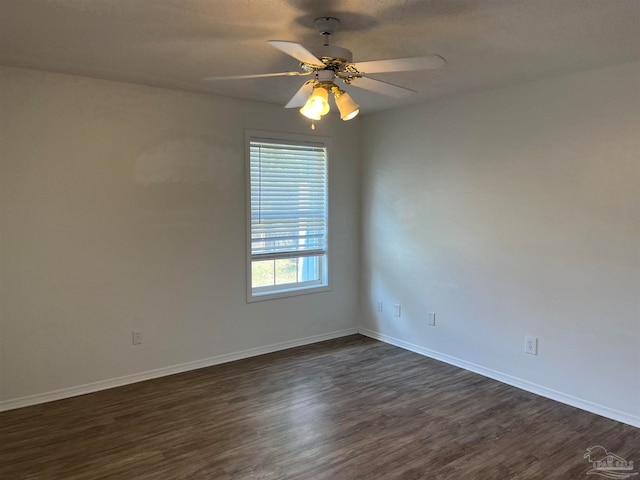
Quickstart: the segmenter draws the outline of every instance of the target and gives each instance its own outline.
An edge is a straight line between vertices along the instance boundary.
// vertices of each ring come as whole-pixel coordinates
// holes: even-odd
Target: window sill
[[[308,287],[303,287],[293,288],[272,293],[268,292],[257,294],[251,292],[248,294],[247,303],[251,303],[269,300],[291,297],[316,293],[326,292],[331,290],[328,285],[318,285],[320,286]]]

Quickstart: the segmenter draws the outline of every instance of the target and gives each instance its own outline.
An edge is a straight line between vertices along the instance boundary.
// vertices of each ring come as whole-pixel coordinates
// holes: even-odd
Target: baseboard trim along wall
[[[161,377],[212,366],[251,357],[341,337],[358,333],[356,327],[343,330],[327,333],[250,349],[203,359],[124,376],[44,393],[19,398],[0,401],[0,411],[4,411],[63,399],[95,392]]]
[[[347,329],[303,338],[212,357],[162,368],[91,383],[19,398],[0,401],[0,411],[4,411],[72,397],[166,376],[216,365],[296,347],[359,333],[366,336],[484,376],[521,389],[577,408],[640,428],[640,417],[636,416],[597,404],[515,377],[454,357],[374,331],[361,327]]]
[[[534,383],[515,377],[454,357],[417,345],[371,330],[360,327],[358,333],[369,337],[452,365],[484,376],[521,389],[577,408],[640,428],[640,416],[636,416],[584,400]]]

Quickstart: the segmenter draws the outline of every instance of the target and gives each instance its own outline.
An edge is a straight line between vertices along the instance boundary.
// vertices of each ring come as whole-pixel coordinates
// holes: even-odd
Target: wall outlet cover
[[[538,339],[535,337],[530,336],[526,336],[525,339],[525,352],[532,355],[537,355],[537,345]]]

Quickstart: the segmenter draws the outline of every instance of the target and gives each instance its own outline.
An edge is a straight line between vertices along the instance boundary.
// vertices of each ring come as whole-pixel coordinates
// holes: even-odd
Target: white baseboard
[[[0,401],[0,412],[86,394],[121,386],[174,374],[216,365],[251,357],[341,337],[358,333],[356,327],[343,330],[332,332],[250,349],[203,359],[115,378],[24,397]]]
[[[640,428],[640,417],[636,416],[585,400],[515,377],[454,357],[417,345],[368,329],[360,327],[358,333],[369,337],[455,366],[484,376],[538,395],[599,415]]]

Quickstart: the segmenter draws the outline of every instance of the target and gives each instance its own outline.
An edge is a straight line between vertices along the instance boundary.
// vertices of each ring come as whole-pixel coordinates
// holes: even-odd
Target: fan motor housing
[[[335,46],[327,45],[322,45],[324,46],[311,47],[307,49],[317,57],[322,60],[328,59],[330,61],[334,61],[336,60],[342,63],[351,63],[353,58],[352,52],[347,49]]]

